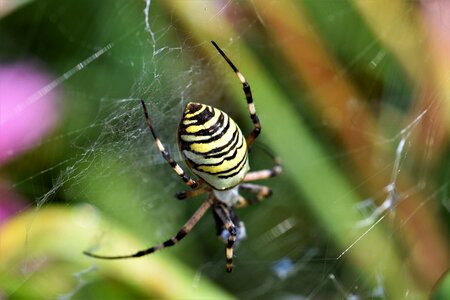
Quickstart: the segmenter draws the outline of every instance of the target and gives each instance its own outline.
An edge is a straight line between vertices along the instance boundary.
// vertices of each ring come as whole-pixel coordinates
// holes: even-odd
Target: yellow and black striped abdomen
[[[227,114],[220,110],[204,104],[190,102],[186,106],[183,116],[178,129],[178,140],[181,152],[182,152],[187,163],[192,170],[196,174],[216,190],[223,190],[231,188],[239,184],[244,178],[249,169],[247,147],[246,141],[237,125]]]

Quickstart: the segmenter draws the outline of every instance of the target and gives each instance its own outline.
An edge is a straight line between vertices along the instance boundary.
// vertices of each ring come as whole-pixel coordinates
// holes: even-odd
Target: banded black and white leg
[[[246,182],[266,179],[274,177],[279,175],[282,171],[281,163],[276,157],[274,166],[270,169],[255,171],[247,173],[243,181],[239,186],[239,191],[248,191],[251,193],[256,194],[256,199],[247,199],[241,196],[238,201],[234,207],[240,208],[258,203],[269,197],[272,193],[271,189],[265,186],[249,183]]]
[[[155,141],[155,143],[160,152],[162,156],[183,181],[186,185],[194,189],[199,185],[198,182],[186,175],[185,171],[181,167],[180,165],[175,162],[169,152],[165,148],[161,142],[154,129],[148,114],[147,108],[143,100],[141,100],[147,125],[149,128]]]
[[[240,241],[245,239],[247,237],[246,230],[244,223],[239,218],[232,207],[226,206],[226,210],[227,210],[231,220],[236,227],[236,237],[235,246]],[[223,221],[216,212],[215,210],[212,210],[215,221],[217,237],[225,243],[227,243],[229,238],[230,234]]]
[[[206,200],[202,204],[197,210],[178,232],[175,236],[158,245],[142,250],[138,251],[134,254],[124,255],[111,256],[99,255],[86,251],[83,252],[85,255],[96,258],[103,259],[120,259],[140,257],[153,253],[164,248],[169,247],[174,245],[184,238],[193,228],[204,215],[211,206],[214,200],[213,196],[211,196]]]
[[[231,209],[224,204],[220,202],[216,202],[213,207],[215,216],[217,225],[219,219],[223,227],[227,230],[229,234],[226,243],[226,272],[232,272],[233,266],[233,248],[237,238],[237,227],[232,220]]]
[[[243,91],[244,91],[247,102],[249,114],[254,126],[253,130],[246,139],[248,147],[251,145],[261,132],[261,125],[258,117],[256,114],[256,109],[253,100],[251,89],[248,83],[245,78],[231,61],[217,44],[213,40],[211,42],[221,55],[225,59],[229,65],[233,70],[241,82],[243,86]]]
[[[211,188],[206,186],[202,186],[192,190],[186,190],[180,191],[175,194],[175,197],[179,200],[183,200],[198,196],[211,191]]]
[[[278,158],[274,158],[274,165],[272,168],[263,170],[253,171],[246,174],[243,181],[246,182],[268,179],[277,176],[282,173],[282,169],[281,162]]]
[[[239,192],[246,191],[256,195],[256,199],[249,199],[242,197],[240,197],[236,204],[232,207],[239,208],[245,207],[249,205],[253,205],[263,201],[264,199],[268,197],[272,194],[272,190],[269,188],[265,186],[248,183],[244,183],[239,185]]]

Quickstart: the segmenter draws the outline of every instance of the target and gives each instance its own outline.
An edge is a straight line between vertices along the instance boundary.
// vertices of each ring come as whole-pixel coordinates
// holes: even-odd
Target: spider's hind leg
[[[276,157],[273,157],[274,161],[274,165],[270,169],[266,169],[257,171],[248,172],[245,177],[243,181],[246,182],[260,180],[268,179],[279,175],[282,173],[282,167],[280,159]]]
[[[242,74],[233,63],[227,56],[219,46],[213,41],[211,41],[214,46],[232,69],[235,73],[239,80],[242,84],[243,89],[247,102],[248,109],[250,117],[254,126],[253,130],[250,134],[246,139],[247,145],[250,146],[259,135],[261,131],[261,125],[258,117],[256,113],[256,109],[253,100],[253,98],[250,86]]]
[[[177,164],[170,154],[165,148],[158,136],[153,126],[149,116],[147,108],[144,101],[142,99],[141,102],[144,111],[144,115],[146,120],[147,125],[149,128],[154,139],[156,145],[162,156],[167,162],[170,166],[177,174],[181,178],[185,184],[193,189],[198,187],[199,183],[193,179],[188,176],[178,163]]]

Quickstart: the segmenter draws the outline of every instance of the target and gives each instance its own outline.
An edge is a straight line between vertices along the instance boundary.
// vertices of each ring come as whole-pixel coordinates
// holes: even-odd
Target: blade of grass
[[[91,241],[93,232],[100,232],[106,228],[111,228],[111,222],[106,220],[99,222],[97,213],[91,206],[70,207],[48,206],[35,211],[28,211],[12,219],[1,227],[0,257],[2,262],[0,268],[0,286],[4,292],[19,296],[30,290],[38,289],[41,297],[48,298],[67,293],[75,287],[71,283],[73,279],[60,276],[58,265],[63,261],[66,271],[69,267],[74,270],[74,274],[83,270],[89,270],[91,276],[100,275],[116,280],[126,285],[131,285],[147,297],[158,298],[183,299],[187,298],[196,299],[231,299],[232,297],[212,284],[206,279],[199,281],[195,287],[193,281],[194,273],[183,266],[167,255],[156,255],[148,258],[113,261],[92,260],[81,253]],[[114,245],[127,245],[127,249],[137,249],[142,246],[135,238],[124,232],[120,232],[114,239]],[[30,287],[28,282],[33,282],[34,274],[44,274],[50,277],[56,275],[58,279],[54,281],[50,287],[42,289],[38,286]],[[90,270],[91,266],[98,266],[98,270]],[[21,290],[22,285],[27,286],[26,290]],[[50,293],[44,296],[43,292]]]
[[[260,15],[265,21],[267,30],[273,40],[295,71],[298,80],[305,83],[316,100],[312,104],[321,116],[328,111],[332,111],[334,116],[327,115],[328,119],[338,118],[338,126],[333,127],[335,133],[339,136],[351,158],[356,171],[354,174],[360,178],[366,178],[365,183],[373,195],[389,183],[392,170],[389,168],[379,169],[372,161],[383,161],[383,166],[390,165],[395,158],[391,157],[384,148],[377,152],[372,150],[374,144],[383,140],[376,129],[374,117],[361,100],[362,96],[344,74],[338,73],[342,68],[333,60],[310,25],[311,23],[306,16],[295,3],[288,1],[274,3],[269,1],[254,2]],[[434,213],[422,204],[428,202],[424,194],[414,193],[397,208],[399,220],[410,219],[408,223],[402,225],[401,229],[408,245],[414,245],[415,250],[412,254],[413,261],[428,289],[432,288],[437,279],[445,272],[447,256],[442,232],[434,217]],[[397,184],[399,191],[414,190],[415,183],[406,172],[400,172]],[[418,116],[416,115],[408,121],[412,121]],[[417,212],[417,207],[424,207]],[[436,255],[429,256],[430,251]],[[330,119],[329,123],[337,123]]]

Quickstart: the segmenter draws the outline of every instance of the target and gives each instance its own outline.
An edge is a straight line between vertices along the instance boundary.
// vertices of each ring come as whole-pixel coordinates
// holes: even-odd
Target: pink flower
[[[58,110],[56,101],[58,96],[54,88],[51,88],[51,77],[37,67],[31,64],[19,63],[21,64],[0,65],[0,166],[24,151],[33,147],[39,143],[49,132],[55,125],[58,119]],[[0,224],[26,207],[26,201],[19,195],[7,183],[0,178]]]
[[[50,77],[35,66],[27,64],[21,63],[20,64],[0,65],[0,165],[37,144],[54,126],[58,118],[58,112],[56,102],[57,98],[57,94],[55,90],[47,91],[46,87],[51,81]]]
[[[18,194],[5,182],[0,180],[0,226],[8,219],[26,208],[27,204],[24,198]]]

